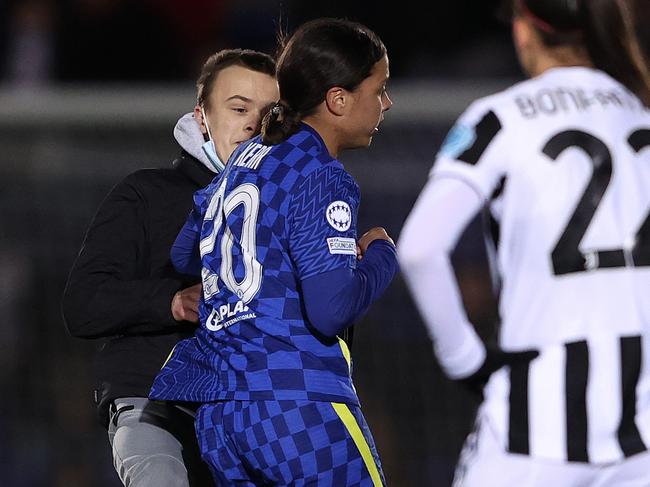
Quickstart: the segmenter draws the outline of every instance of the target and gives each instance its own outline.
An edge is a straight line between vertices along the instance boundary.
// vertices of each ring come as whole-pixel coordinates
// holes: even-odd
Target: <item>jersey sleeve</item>
[[[486,356],[486,350],[467,315],[451,260],[451,254],[467,225],[481,209],[483,203],[474,190],[459,180],[434,178],[427,183],[405,223],[398,244],[398,255],[403,275],[434,344],[434,350],[444,371],[453,379],[467,378],[479,370]]]
[[[470,106],[451,129],[441,147],[431,172],[431,176],[452,177],[461,179],[477,191],[483,200],[488,200],[507,172],[508,150],[504,142],[504,135],[505,129],[502,123],[502,116],[497,115],[497,110],[486,99],[476,102]]]
[[[356,268],[356,231],[357,215],[360,197],[358,185],[345,170],[335,167],[326,167],[314,171],[298,184],[292,196],[288,213],[288,229],[290,254],[297,268],[298,278],[302,280],[326,272],[341,268]]]
[[[201,267],[201,259],[199,251],[199,246],[201,226],[202,221],[201,214],[195,207],[190,213],[184,225],[176,238],[171,250],[170,255],[173,266],[180,273],[191,275],[200,275]]]

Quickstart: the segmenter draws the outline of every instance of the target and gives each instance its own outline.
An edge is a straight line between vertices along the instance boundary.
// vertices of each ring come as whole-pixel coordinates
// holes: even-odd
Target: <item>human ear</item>
[[[202,134],[207,134],[207,129],[204,120],[203,116],[203,112],[200,106],[200,105],[197,104],[194,108],[193,115],[194,118],[197,124],[198,124]]]
[[[512,22],[512,26],[513,38],[515,45],[519,51],[524,48],[527,48],[531,41],[532,31],[528,21],[521,17],[515,17]]]
[[[345,89],[338,87],[333,87],[328,90],[325,97],[325,101],[328,111],[337,116],[341,116],[345,114],[351,104],[351,100],[349,94]]]

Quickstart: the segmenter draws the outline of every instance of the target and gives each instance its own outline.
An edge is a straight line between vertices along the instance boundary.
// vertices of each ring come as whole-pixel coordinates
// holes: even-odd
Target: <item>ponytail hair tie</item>
[[[288,104],[282,100],[278,100],[269,110],[262,121],[262,142],[267,145],[275,145],[285,140],[299,129],[300,123],[301,115]]]
[[[275,117],[279,117],[282,114],[283,110],[283,106],[278,102],[272,107],[271,112]]]

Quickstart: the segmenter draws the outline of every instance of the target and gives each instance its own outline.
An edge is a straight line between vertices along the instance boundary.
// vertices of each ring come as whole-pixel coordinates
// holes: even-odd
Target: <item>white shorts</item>
[[[453,487],[498,487],[505,486],[528,487],[650,487],[650,452],[643,452],[616,463],[602,464],[569,463],[533,458],[526,455],[507,453],[497,441],[493,430],[487,421],[481,421],[475,432],[471,433],[467,439],[459,460],[454,480]]]

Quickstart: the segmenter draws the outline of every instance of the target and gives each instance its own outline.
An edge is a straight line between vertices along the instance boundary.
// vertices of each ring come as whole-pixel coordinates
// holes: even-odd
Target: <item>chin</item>
[[[353,149],[368,148],[371,144],[374,133],[369,135],[358,136],[354,139],[349,141],[340,148],[343,150],[351,150]]]
[[[346,149],[360,149],[367,148],[371,145],[372,139],[372,137],[368,137],[365,141],[360,141],[350,145],[350,146],[346,147]]]

